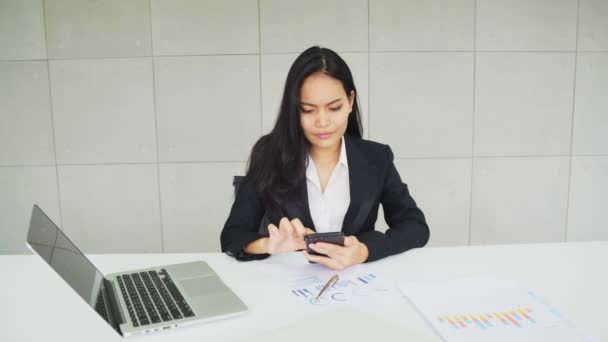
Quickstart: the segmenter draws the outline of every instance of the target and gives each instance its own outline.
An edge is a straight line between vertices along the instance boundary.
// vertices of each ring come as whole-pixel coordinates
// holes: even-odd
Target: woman
[[[422,212],[409,194],[407,186],[402,182],[393,162],[393,153],[388,146],[363,139],[359,108],[356,99],[357,93],[350,70],[341,57],[331,50],[315,46],[306,50],[295,60],[288,73],[278,118],[272,131],[258,140],[252,150],[246,175],[238,189],[233,206],[221,234],[222,251],[241,260],[263,259],[273,254],[305,249],[304,236],[313,232],[343,231],[346,236],[344,246],[318,242],[310,247],[325,257],[302,252],[307,259],[334,269],[341,269],[356,264],[373,261],[417,247],[425,246],[429,237],[429,230]],[[389,228],[385,234],[374,230],[380,203]],[[267,233],[257,231],[264,214],[270,222]]]

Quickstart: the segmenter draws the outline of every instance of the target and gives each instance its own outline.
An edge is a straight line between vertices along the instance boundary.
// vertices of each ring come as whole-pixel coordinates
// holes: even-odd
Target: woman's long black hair
[[[304,81],[308,76],[316,72],[322,72],[342,82],[346,94],[350,97],[351,91],[355,91],[355,100],[347,124],[346,134],[360,138],[362,134],[362,128],[359,107],[357,103],[358,96],[350,69],[342,58],[336,53],[330,49],[313,46],[301,53],[292,64],[287,76],[279,112],[274,127],[270,133],[261,137],[254,146],[249,159],[246,180],[253,182],[268,211],[275,212],[280,202],[292,195],[302,195],[297,192],[298,187],[305,179],[306,162],[310,144],[305,137],[300,124],[300,91]]]

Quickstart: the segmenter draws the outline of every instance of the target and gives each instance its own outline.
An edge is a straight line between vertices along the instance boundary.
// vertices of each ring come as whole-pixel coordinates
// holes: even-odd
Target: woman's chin
[[[333,147],[339,144],[340,143],[340,139],[318,139],[317,137],[312,145],[316,148],[321,148],[325,149]]]

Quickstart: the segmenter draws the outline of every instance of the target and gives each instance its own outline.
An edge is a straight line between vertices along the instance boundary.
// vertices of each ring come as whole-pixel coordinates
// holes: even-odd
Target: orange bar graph
[[[442,316],[437,316],[437,320],[439,323],[446,324],[456,329],[460,329],[470,327],[476,327],[482,329],[494,328],[502,326],[505,327],[515,327],[520,328],[527,324],[535,324],[536,322],[532,316],[532,310],[526,306],[522,308],[516,308],[489,313],[480,313],[458,314]]]

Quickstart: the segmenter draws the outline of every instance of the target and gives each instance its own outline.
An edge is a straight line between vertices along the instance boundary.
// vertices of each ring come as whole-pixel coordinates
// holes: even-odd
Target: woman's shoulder
[[[347,148],[349,143],[354,147],[367,158],[373,161],[381,163],[385,162],[388,159],[392,159],[392,152],[387,144],[348,135],[344,137],[348,140],[346,140]]]

